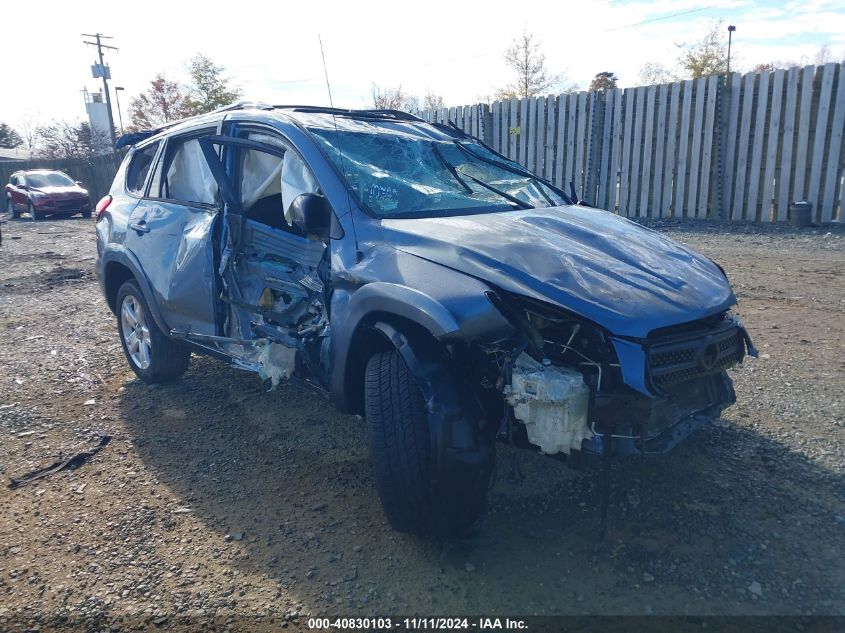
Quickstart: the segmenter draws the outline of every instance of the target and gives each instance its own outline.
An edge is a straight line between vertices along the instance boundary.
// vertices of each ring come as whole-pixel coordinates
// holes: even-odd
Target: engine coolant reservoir
[[[541,448],[541,453],[550,454],[562,453],[569,454],[572,449],[579,450],[583,440],[592,437],[588,421],[589,391],[580,372],[568,368],[542,365],[523,352],[515,361],[511,384],[506,386],[504,391],[507,402],[513,407],[515,418],[525,425],[529,442]]]

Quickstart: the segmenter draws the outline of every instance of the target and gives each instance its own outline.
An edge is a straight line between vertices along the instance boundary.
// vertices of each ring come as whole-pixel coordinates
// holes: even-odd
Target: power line
[[[662,16],[639,22],[612,28],[598,32],[600,33],[604,33],[621,30],[668,19],[682,16],[698,12],[715,8],[715,5],[711,5],[673,14]]]

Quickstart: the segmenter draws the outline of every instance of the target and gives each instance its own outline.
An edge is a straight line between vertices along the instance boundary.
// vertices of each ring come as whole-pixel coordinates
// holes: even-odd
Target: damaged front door
[[[219,185],[224,205],[223,237],[220,273],[224,287],[221,299],[228,305],[224,327],[226,336],[242,340],[263,339],[305,352],[306,364],[317,366],[308,360],[318,358],[320,343],[327,329],[324,294],[325,260],[327,245],[321,240],[307,236],[289,222],[286,213],[295,198],[304,193],[317,193],[318,187],[312,174],[295,150],[283,143],[280,138],[261,132],[247,137],[214,136],[202,139],[203,152]],[[220,158],[215,146],[224,147]]]
[[[131,212],[127,228],[126,247],[139,257],[165,321],[172,330],[208,335],[216,335],[215,316],[215,297],[217,285],[214,261],[214,244],[211,238],[217,216],[216,198],[217,185],[205,161],[198,140],[202,134],[212,134],[213,129],[170,138],[161,152],[147,192]]]

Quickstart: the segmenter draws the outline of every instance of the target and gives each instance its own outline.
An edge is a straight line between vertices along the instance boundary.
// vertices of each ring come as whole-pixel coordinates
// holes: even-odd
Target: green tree
[[[130,100],[129,113],[131,122],[130,129],[140,130],[157,128],[166,123],[189,116],[191,112],[186,91],[179,83],[168,79],[162,74],[158,74],[151,82],[147,90]]]
[[[11,149],[19,146],[24,142],[16,130],[7,124],[0,122],[0,148],[6,148]]]
[[[709,29],[701,39],[694,42],[676,44],[680,50],[678,64],[688,78],[694,79],[727,72],[727,30],[723,28],[723,21],[713,22]]]
[[[539,40],[532,34],[525,31],[514,40],[504,54],[505,62],[512,68],[516,75],[514,82],[496,91],[496,97],[500,99],[532,97],[547,92],[565,81],[565,75],[561,73],[555,74],[550,74],[546,67],[545,55],[542,51]]]
[[[187,88],[186,106],[190,114],[200,114],[210,112],[218,108],[235,102],[242,96],[240,89],[231,87],[229,78],[224,75],[225,67],[216,64],[204,54],[196,54],[188,63],[188,70],[190,78],[190,83]]]
[[[589,90],[591,91],[616,89],[617,85],[618,79],[614,73],[610,71],[604,71],[596,74],[590,85]]]

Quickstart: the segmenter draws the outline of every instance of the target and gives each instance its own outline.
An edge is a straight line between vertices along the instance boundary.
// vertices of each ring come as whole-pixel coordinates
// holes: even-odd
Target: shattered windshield
[[[380,217],[424,217],[492,212],[563,205],[567,202],[561,195],[519,166],[496,155],[477,142],[453,138],[424,123],[406,124],[351,120],[338,118],[339,128],[324,126],[308,126],[310,130],[347,181],[350,188],[360,204],[373,215]]]

